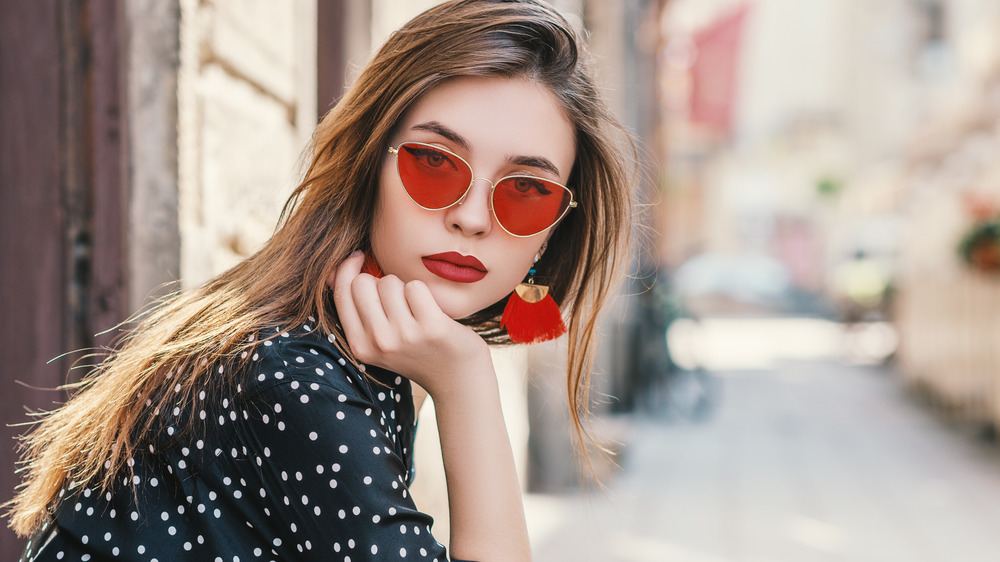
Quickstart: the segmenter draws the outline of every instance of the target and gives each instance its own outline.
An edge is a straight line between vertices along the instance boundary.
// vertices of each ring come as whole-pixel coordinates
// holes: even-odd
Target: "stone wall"
[[[204,1],[182,0],[181,9],[179,100],[179,221],[181,233],[181,275],[183,287],[194,287],[255,252],[271,236],[285,200],[301,176],[300,156],[316,123],[316,0],[297,0],[286,2],[219,0]]]

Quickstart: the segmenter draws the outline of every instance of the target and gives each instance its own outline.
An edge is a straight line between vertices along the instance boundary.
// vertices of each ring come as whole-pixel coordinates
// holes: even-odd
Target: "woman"
[[[551,338],[565,330],[559,313],[545,315],[546,302],[568,311],[568,389],[577,435],[583,436],[588,368],[597,314],[623,261],[628,215],[628,184],[622,147],[629,145],[595,90],[578,33],[556,12],[539,1],[466,0],[449,2],[423,13],[390,37],[339,104],[322,120],[314,136],[312,163],[285,209],[281,226],[261,251],[198,289],[178,296],[145,318],[118,350],[91,374],[67,404],[46,416],[26,439],[26,480],[12,504],[12,527],[23,535],[34,534],[24,556],[28,560],[363,560],[377,557],[445,561],[446,550],[431,537],[431,519],[417,510],[408,494],[416,403],[423,388],[435,401],[452,516],[451,550],[456,559],[527,560],[530,554],[520,495],[487,345]]]

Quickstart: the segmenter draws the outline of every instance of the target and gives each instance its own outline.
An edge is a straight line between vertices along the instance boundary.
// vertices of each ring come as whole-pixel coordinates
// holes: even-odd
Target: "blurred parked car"
[[[790,312],[796,304],[796,292],[792,284],[791,277],[784,265],[777,260],[766,255],[705,253],[693,257],[678,268],[674,276],[674,286],[688,308],[698,316],[778,314]]]

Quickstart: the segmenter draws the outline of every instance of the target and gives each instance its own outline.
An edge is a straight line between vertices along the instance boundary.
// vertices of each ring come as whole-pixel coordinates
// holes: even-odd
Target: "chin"
[[[457,295],[448,291],[440,293],[432,293],[437,301],[441,309],[446,315],[455,320],[459,320],[467,317],[491,305],[497,301],[481,302],[482,299],[474,300],[468,298],[468,295]]]

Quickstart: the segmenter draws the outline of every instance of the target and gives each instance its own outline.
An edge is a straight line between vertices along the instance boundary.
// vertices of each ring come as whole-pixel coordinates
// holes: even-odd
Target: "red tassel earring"
[[[511,340],[516,343],[537,343],[551,340],[565,334],[567,330],[558,305],[548,293],[548,286],[534,284],[534,277],[536,270],[531,268],[527,282],[518,284],[509,298],[501,318],[501,327],[505,328]]]

